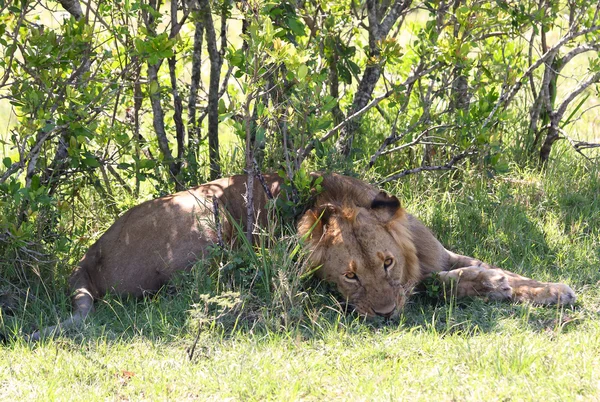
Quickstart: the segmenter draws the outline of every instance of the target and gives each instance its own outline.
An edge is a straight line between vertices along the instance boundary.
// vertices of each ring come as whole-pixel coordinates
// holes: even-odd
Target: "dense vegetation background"
[[[563,397],[599,393],[600,329],[596,323],[600,300],[595,284],[600,280],[600,177],[598,171],[600,83],[600,6],[596,0],[476,1],[227,1],[58,1],[0,0],[0,331],[10,338],[63,318],[69,311],[65,285],[68,273],[87,248],[127,207],[228,174],[280,171],[301,198],[310,185],[305,174],[313,170],[345,172],[382,185],[401,196],[408,209],[434,228],[446,246],[539,279],[568,282],[579,292],[578,306],[563,317],[562,311],[513,306],[485,308],[478,304],[456,309],[456,304],[409,306],[398,328],[410,328],[408,336],[389,328],[381,335],[330,308],[332,299],[319,304],[320,291],[307,298],[295,239],[285,230],[270,228],[263,233],[269,241],[290,235],[267,252],[265,246],[215,254],[218,276],[206,278],[201,267],[147,304],[108,298],[83,340],[143,336],[155,343],[194,339],[196,326],[224,329],[229,335],[242,330],[244,338],[258,332],[285,345],[271,371],[285,373],[297,347],[311,356],[295,370],[320,367],[319,346],[302,340],[320,338],[328,349],[365,340],[375,346],[363,353],[383,357],[371,364],[395,378],[403,378],[419,397],[438,395],[436,379],[410,371],[412,361],[448,359],[445,398],[487,399],[498,392],[500,378],[522,378],[504,388],[509,398],[528,386],[539,396]],[[253,388],[262,397],[323,397],[308,384],[324,381],[318,370],[309,370],[307,381],[286,389],[263,372],[250,370],[264,385]],[[217,358],[206,369],[240,384],[209,391],[222,396],[249,399],[243,376],[230,373]],[[251,336],[238,356],[225,344],[227,358],[260,362],[274,352]],[[8,396],[54,395],[46,385],[42,393],[30,392],[37,373],[11,369],[31,378],[19,383],[1,376]],[[129,384],[126,356],[95,393],[104,399],[115,381]],[[387,397],[342,375],[339,382],[351,385],[350,390],[338,389],[337,396]],[[21,356],[48,375],[53,368],[15,344],[2,361]],[[119,355],[119,346],[106,348],[89,345],[82,358],[103,361]],[[386,367],[390,340],[407,348],[406,365]],[[547,349],[541,346],[573,325],[580,325],[567,339],[573,347]],[[214,357],[224,339],[208,334],[195,352]],[[137,345],[150,361],[164,362],[161,350]],[[466,357],[470,380],[451,376]],[[361,353],[359,348],[332,366],[344,374],[345,361]],[[81,382],[56,379],[55,389],[63,390]],[[480,351],[492,341],[499,341],[498,355]],[[486,334],[471,345],[460,334]],[[427,343],[441,347],[418,352],[412,347]],[[558,372],[558,384],[544,383],[543,378]],[[537,358],[551,365],[534,370]],[[358,376],[369,379],[368,363]],[[452,389],[459,379],[472,385]],[[573,363],[575,354],[585,365]]]
[[[298,171],[316,169],[356,172],[386,182],[416,171],[455,168],[466,163],[492,176],[508,172],[511,163],[523,167],[549,164],[556,141],[565,139],[572,149],[591,159],[597,128],[600,35],[598,3],[591,1],[472,2],[352,1],[275,2],[189,1],[167,3],[138,1],[85,3],[66,1],[0,1],[1,91],[3,102],[1,191],[3,200],[0,239],[4,277],[15,277],[15,270],[28,271],[36,260],[71,255],[79,243],[89,243],[89,218],[104,214],[114,217],[141,198],[169,193],[227,174],[279,170],[293,182]]]

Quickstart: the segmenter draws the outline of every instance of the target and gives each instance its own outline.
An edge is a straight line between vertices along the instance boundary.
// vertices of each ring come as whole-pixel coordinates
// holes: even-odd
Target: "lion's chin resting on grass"
[[[457,297],[476,296],[492,299],[525,301],[542,304],[572,304],[575,300],[575,293],[564,284],[538,282],[484,263],[476,259],[447,251],[425,226],[401,207],[399,200],[359,180],[335,174],[326,175],[314,174],[315,178],[322,177],[321,191],[298,222],[298,231],[306,240],[311,265],[320,268],[314,273],[320,278],[336,285],[344,300],[354,306],[359,313],[368,316],[392,317],[399,313],[417,282],[435,273]],[[234,238],[233,219],[246,229],[246,206],[244,200],[246,175],[221,179],[178,193],[142,203],[123,214],[85,254],[70,278],[73,308],[72,317],[56,326],[37,331],[30,337],[35,340],[79,323],[93,310],[93,302],[109,291],[124,295],[140,296],[146,292],[158,290],[175,272],[189,269],[195,261],[206,256],[208,248],[218,241],[213,206],[215,197],[222,214],[222,236],[226,242]],[[255,215],[264,221],[267,196],[257,179],[254,191]],[[265,181],[273,196],[279,196],[282,179],[275,175],[265,175]]]

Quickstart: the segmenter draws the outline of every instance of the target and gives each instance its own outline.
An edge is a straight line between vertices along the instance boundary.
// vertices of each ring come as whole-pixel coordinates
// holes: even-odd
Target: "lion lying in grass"
[[[298,222],[298,231],[306,240],[312,266],[319,267],[315,275],[336,285],[341,295],[362,315],[390,317],[399,313],[415,285],[422,279],[437,272],[441,281],[450,284],[457,297],[479,296],[491,299],[526,301],[542,304],[573,304],[576,295],[566,284],[542,283],[486,264],[474,258],[456,254],[445,249],[426,227],[402,208],[398,199],[354,178],[333,174],[323,176],[322,190]],[[56,333],[83,320],[93,309],[93,302],[109,291],[124,295],[142,296],[145,292],[157,291],[175,272],[189,269],[197,259],[205,257],[209,246],[218,240],[213,209],[213,198],[217,198],[220,206],[230,218],[242,223],[245,229],[246,209],[244,199],[246,176],[235,176],[217,180],[182,192],[145,202],[129,210],[114,223],[87,252],[70,278],[73,309],[72,317],[56,326],[44,329],[32,335],[32,339]],[[255,215],[264,220],[267,196],[257,179],[255,190]],[[265,181],[274,197],[279,194],[282,179],[275,175],[265,175]],[[234,226],[225,219],[221,234],[226,241],[234,238]]]

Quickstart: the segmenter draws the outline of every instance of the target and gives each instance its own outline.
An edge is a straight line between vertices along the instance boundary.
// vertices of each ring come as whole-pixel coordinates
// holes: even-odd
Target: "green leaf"
[[[297,72],[297,76],[298,80],[304,80],[308,72],[308,69],[306,65],[300,65]]]
[[[219,114],[223,114],[227,112],[227,110],[224,99],[222,98],[220,98],[218,102],[218,112]]]
[[[360,72],[360,68],[356,63],[351,60],[347,59],[349,60],[346,60],[348,67],[354,74],[359,74]]]
[[[288,19],[288,26],[293,33],[297,36],[304,36],[305,34],[305,28],[304,24],[297,19],[290,17]]]
[[[332,120],[325,118],[321,119],[320,118],[317,122],[316,129],[318,130],[322,130],[326,129],[330,127],[332,123]]]
[[[10,168],[11,164],[12,166],[12,161],[10,157],[5,157],[3,160],[3,164],[6,168]]]
[[[273,37],[273,26],[271,20],[268,18],[266,18],[263,23],[264,31],[264,38],[266,42],[271,42],[271,41]]]
[[[138,163],[138,167],[141,169],[151,169],[155,167],[156,166],[156,162],[154,160],[146,159],[140,159]]]
[[[34,191],[38,189],[40,185],[40,179],[39,175],[34,175],[31,180],[31,187],[30,185],[31,190],[35,190]]]
[[[502,159],[499,159],[494,166],[494,169],[499,173],[505,173],[509,171],[509,166],[508,162]]]
[[[149,86],[149,94],[152,95],[153,95],[159,92],[160,88],[158,82],[156,81],[152,81]]]
[[[578,104],[573,110],[568,117],[564,122],[564,123],[559,124],[560,128],[563,128],[568,125],[571,121],[573,117],[587,100],[590,96],[588,92],[581,100]]]
[[[264,144],[266,136],[266,131],[264,127],[258,127],[258,129],[256,131],[256,143],[261,145]]]
[[[337,66],[338,74],[340,78],[343,82],[347,84],[351,84],[352,80],[352,76],[349,70],[344,66],[342,64],[338,64]]]
[[[323,101],[323,106],[321,107],[321,111],[323,112],[327,112],[333,109],[337,104],[337,99],[336,99],[330,95],[326,95]]]
[[[244,64],[244,54],[242,49],[238,49],[234,52],[230,52],[229,55],[229,60],[232,65],[239,68],[242,68]]]
[[[96,168],[100,166],[100,162],[93,156],[86,156],[84,163],[85,165],[92,168]]]

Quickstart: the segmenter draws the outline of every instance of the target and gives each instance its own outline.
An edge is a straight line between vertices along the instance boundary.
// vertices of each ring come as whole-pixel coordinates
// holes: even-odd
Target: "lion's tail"
[[[91,282],[87,270],[80,266],[74,271],[69,280],[70,289],[72,290],[72,302],[73,312],[70,318],[63,321],[56,325],[40,329],[29,336],[28,339],[32,341],[38,341],[43,338],[58,336],[65,330],[77,326],[82,323],[89,313],[93,311],[94,296],[95,288]]]

